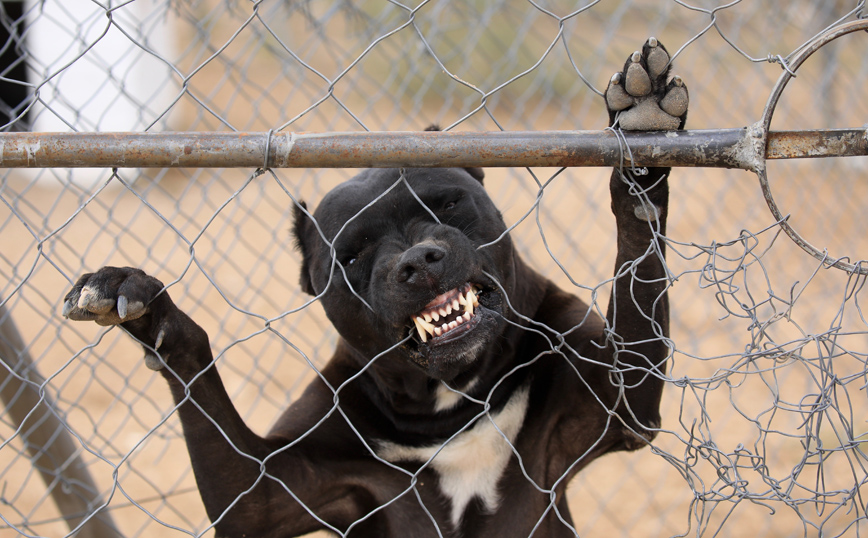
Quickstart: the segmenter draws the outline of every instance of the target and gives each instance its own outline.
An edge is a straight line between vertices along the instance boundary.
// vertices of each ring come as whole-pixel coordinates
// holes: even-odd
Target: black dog
[[[72,319],[120,325],[144,345],[149,366],[162,370],[177,404],[201,497],[219,536],[295,536],[323,528],[353,536],[574,536],[565,496],[567,482],[594,459],[610,451],[639,449],[655,436],[668,347],[668,308],[662,244],[655,232],[664,234],[668,203],[667,168],[653,168],[644,176],[628,179],[616,170],[611,179],[612,208],[618,225],[614,284],[606,320],[527,266],[513,248],[503,220],[482,187],[482,171],[471,169],[367,170],[327,194],[312,218],[303,205],[296,207],[294,232],[303,257],[302,288],[319,299],[341,337],[331,362],[263,438],[250,431],[235,410],[215,370],[207,334],[174,305],[162,283],[134,268],[105,268],[82,277],[66,297],[63,314]],[[611,80],[606,96],[611,119],[626,129],[676,129],[684,126],[688,96],[681,79],[668,80],[669,54],[652,37]]]

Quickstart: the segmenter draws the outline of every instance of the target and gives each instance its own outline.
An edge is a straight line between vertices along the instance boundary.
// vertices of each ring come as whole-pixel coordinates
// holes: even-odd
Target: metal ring
[[[761,154],[762,158],[756,171],[764,197],[771,212],[787,235],[801,248],[822,262],[828,262],[830,266],[852,273],[868,275],[868,267],[847,263],[839,259],[831,263],[832,258],[826,253],[820,251],[800,236],[789,224],[778,208],[768,183],[765,162],[770,124],[777,103],[786,85],[794,76],[801,64],[815,52],[828,43],[840,37],[856,31],[868,30],[868,19],[864,19],[845,23],[833,28],[805,46],[788,65],[790,69],[783,72],[777,82],[766,104],[762,118],[757,125],[757,140],[763,150]]]

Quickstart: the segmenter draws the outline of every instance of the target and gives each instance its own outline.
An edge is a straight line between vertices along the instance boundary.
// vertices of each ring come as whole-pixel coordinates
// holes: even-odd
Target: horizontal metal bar
[[[113,168],[214,167],[220,168],[270,166],[278,168],[493,167],[537,167],[616,166],[622,163],[640,166],[672,166],[756,169],[759,161],[755,138],[749,128],[666,132],[556,131],[508,132],[435,132],[266,133],[184,132],[150,133],[0,133],[0,168],[100,167]],[[828,156],[868,155],[868,140],[865,129],[769,132],[768,159]]]
[[[863,156],[868,155],[868,136],[865,129],[839,129],[835,130],[815,131],[774,131],[769,133],[769,139],[766,154],[766,159],[814,158],[819,157],[852,156]]]

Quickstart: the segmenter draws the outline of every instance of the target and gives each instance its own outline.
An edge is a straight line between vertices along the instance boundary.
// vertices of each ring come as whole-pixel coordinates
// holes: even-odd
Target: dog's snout
[[[432,242],[424,242],[413,246],[407,250],[401,255],[397,268],[396,278],[398,282],[415,284],[424,282],[433,283],[439,280],[442,275],[442,263],[447,253],[446,249]]]

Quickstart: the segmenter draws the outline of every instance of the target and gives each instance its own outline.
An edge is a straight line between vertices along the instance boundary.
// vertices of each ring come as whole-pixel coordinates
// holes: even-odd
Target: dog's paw
[[[148,313],[148,306],[153,299],[163,288],[162,283],[138,269],[130,268],[105,267],[94,273],[83,275],[65,297],[63,307],[63,316],[69,319],[79,321],[93,321],[102,326],[115,325],[134,320]]]
[[[71,320],[80,321],[93,321],[101,326],[122,325],[148,348],[159,349],[166,333],[162,318],[166,309],[175,307],[163,291],[164,287],[160,281],[135,268],[105,267],[96,272],[82,275],[65,297],[62,309],[63,316]],[[153,353],[146,353],[146,362],[149,368],[157,370],[163,366]],[[155,310],[162,311],[163,315],[150,316]]]
[[[634,52],[627,60],[622,71],[614,74],[611,78],[605,96],[611,127],[617,118],[617,123],[623,130],[674,130],[683,128],[686,118],[689,98],[686,86],[679,76],[668,78],[670,70],[670,55],[664,46],[651,36],[646,42],[640,51]]]

